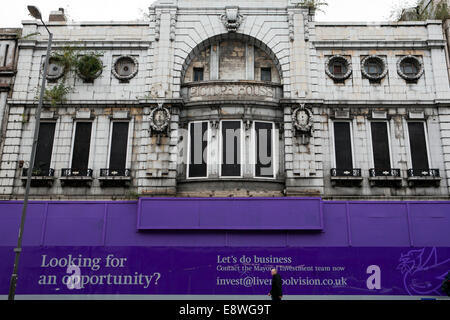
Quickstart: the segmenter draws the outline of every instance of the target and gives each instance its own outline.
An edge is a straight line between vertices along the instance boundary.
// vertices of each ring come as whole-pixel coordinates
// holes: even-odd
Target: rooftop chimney
[[[67,22],[67,19],[63,8],[59,8],[58,11],[52,11],[49,16],[49,22]]]

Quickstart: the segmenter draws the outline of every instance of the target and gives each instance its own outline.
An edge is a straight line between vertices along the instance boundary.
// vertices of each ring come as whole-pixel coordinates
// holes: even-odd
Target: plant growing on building
[[[65,46],[62,50],[52,53],[51,59],[52,58],[63,67],[64,67],[65,72],[64,77],[67,77],[68,72],[73,71],[75,70],[76,62],[78,58],[77,54],[78,50],[79,49],[69,46]]]
[[[50,102],[51,106],[56,106],[63,103],[67,100],[66,95],[73,91],[72,87],[68,86],[66,86],[65,81],[63,81],[58,84],[54,85],[53,87],[49,89],[45,89],[44,100]]]
[[[327,1],[319,0],[302,0],[298,5],[299,7],[303,7],[307,8],[311,11],[320,11],[324,12],[323,7],[328,5]]]
[[[87,82],[91,82],[97,78],[102,72],[104,67],[102,62],[100,59],[101,54],[93,52],[85,54],[80,57],[76,60],[76,70],[78,74],[81,78]]]

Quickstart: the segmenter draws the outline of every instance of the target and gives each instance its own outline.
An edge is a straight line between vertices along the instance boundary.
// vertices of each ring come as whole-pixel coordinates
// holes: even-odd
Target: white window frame
[[[353,130],[353,119],[334,119],[332,120],[331,121],[331,128],[330,132],[331,136],[332,155],[332,164],[333,164],[332,168],[341,169],[356,169],[355,149],[354,145]],[[336,122],[345,122],[349,123],[351,144],[352,156],[352,167],[354,168],[337,168],[336,154],[335,145],[335,140],[334,123]]]
[[[252,171],[254,179],[274,180],[277,178],[278,168],[279,150],[279,145],[277,144],[278,138],[278,131],[276,128],[275,122],[272,121],[254,120],[252,126],[252,131],[251,135],[252,147],[251,153],[252,161]],[[256,146],[257,141],[256,136],[256,122],[261,123],[268,123],[272,124],[272,147],[273,177],[260,177],[256,176],[257,144]]]
[[[125,170],[127,169],[131,169],[131,158],[132,154],[131,153],[132,149],[130,147],[132,143],[133,121],[129,119],[111,119],[110,123],[109,134],[108,145],[108,149],[106,163],[106,168],[110,170],[110,158],[112,143],[112,134],[115,121],[116,122],[128,122],[128,134],[127,138],[126,159]]]
[[[430,169],[434,167],[433,164],[429,147],[428,125],[426,119],[404,119],[404,125],[406,129],[406,141],[405,145],[407,146],[408,164],[408,169],[413,169],[411,145],[410,146],[409,125],[408,127],[409,122],[422,122],[423,124],[423,128],[425,136],[425,141],[427,153],[427,157],[429,168]],[[421,169],[425,169],[423,168],[418,168]]]
[[[59,119],[55,120],[46,119],[42,120],[41,119],[40,123],[55,123],[55,129],[53,142],[50,161],[50,169],[54,169],[56,172],[56,170],[55,166],[56,162],[54,155],[56,155],[57,147],[57,132],[59,132],[59,129],[60,123]]]
[[[219,127],[219,153],[218,151],[219,157],[218,161],[219,167],[219,177],[227,179],[239,179],[243,178],[244,167],[245,165],[244,160],[245,162],[244,153],[245,155],[244,149],[245,131],[244,124],[242,119],[226,119],[220,120]],[[240,122],[240,133],[241,137],[240,146],[240,176],[222,176],[223,152],[223,145],[222,126],[223,122]]]
[[[94,170],[93,166],[94,156],[93,158],[93,153],[95,149],[95,142],[96,134],[95,136],[96,128],[96,120],[88,119],[75,119],[73,122],[72,134],[71,149],[68,168],[72,169],[73,152],[74,146],[76,129],[78,121],[79,122],[91,122],[92,124],[91,130],[90,145],[88,161],[88,169],[90,169]],[[76,168],[74,169],[78,169],[80,168]]]
[[[386,123],[386,127],[388,139],[389,159],[391,169],[394,169],[392,155],[393,155],[392,151],[391,142],[390,124],[389,120],[385,119],[374,119],[369,121],[368,131],[368,135],[369,153],[371,161],[371,168],[375,168],[375,162],[373,149],[372,132],[372,123],[375,122],[382,122]],[[386,168],[378,168],[381,169],[388,169]]]
[[[207,120],[199,120],[197,121],[192,121],[188,123],[188,133],[187,131],[188,139],[187,148],[186,175],[186,179],[193,180],[205,179],[209,178],[210,172],[210,165],[211,167],[210,160],[210,156],[211,130],[211,126],[209,121]],[[206,171],[206,176],[200,177],[191,177],[189,176],[189,172],[191,153],[191,125],[197,123],[203,123],[206,122],[207,124],[207,142],[206,163],[207,166]]]

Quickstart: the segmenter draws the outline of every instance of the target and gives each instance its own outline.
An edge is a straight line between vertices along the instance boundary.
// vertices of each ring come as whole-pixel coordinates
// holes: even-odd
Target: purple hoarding
[[[84,294],[215,295],[265,295],[270,287],[270,268],[277,265],[284,280],[285,295],[416,295],[440,295],[439,286],[443,278],[450,270],[450,201],[367,202],[349,201],[324,201],[315,198],[197,199],[150,198],[137,201],[30,201],[24,236],[24,249],[21,259],[17,293],[35,295]],[[0,201],[0,295],[7,294],[14,257],[13,248],[16,244],[22,206],[21,201]],[[74,274],[79,274],[82,287],[69,289],[65,283]],[[87,263],[79,269],[67,268],[68,261],[76,261]]]
[[[322,202],[320,198],[241,198],[195,198],[147,199],[139,199],[138,210],[138,229],[143,230],[319,230],[323,229],[322,214]]]
[[[445,276],[450,270],[450,248],[273,248],[269,249],[255,248],[198,248],[96,247],[26,247],[23,252],[17,294],[76,294],[80,295],[95,294],[110,294],[171,295],[180,294],[203,295],[265,295],[270,289],[270,268],[277,267],[283,279],[284,295],[394,295],[436,296],[441,295],[440,286]],[[4,261],[13,261],[12,248],[0,248],[1,265],[0,294],[7,294],[11,264]],[[71,265],[80,269],[72,268],[67,268]]]

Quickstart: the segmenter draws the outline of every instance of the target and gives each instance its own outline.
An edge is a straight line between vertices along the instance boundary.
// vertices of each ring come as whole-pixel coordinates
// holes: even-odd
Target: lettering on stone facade
[[[276,92],[275,88],[268,86],[264,86],[252,84],[217,84],[213,85],[209,85],[195,86],[190,88],[190,98],[214,97],[221,96],[247,96],[258,97],[275,98],[275,94]]]

